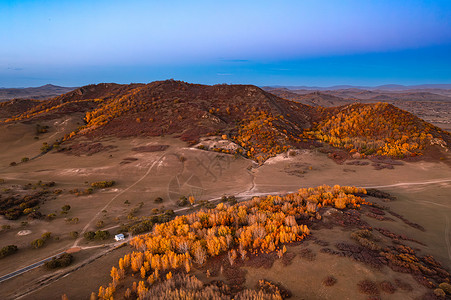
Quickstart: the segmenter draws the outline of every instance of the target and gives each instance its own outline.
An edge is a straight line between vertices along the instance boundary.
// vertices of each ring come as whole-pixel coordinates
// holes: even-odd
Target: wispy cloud
[[[234,74],[228,73],[218,73],[215,75],[222,76],[231,76]]]
[[[243,63],[250,62],[250,60],[244,59],[232,59],[220,58],[219,60],[223,62],[236,63]]]
[[[22,71],[25,69],[21,68],[15,67],[17,68],[8,67],[7,70],[18,71]]]

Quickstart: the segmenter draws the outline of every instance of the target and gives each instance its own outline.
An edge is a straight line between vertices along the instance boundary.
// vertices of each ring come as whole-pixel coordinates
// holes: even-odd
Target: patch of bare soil
[[[148,146],[143,146],[132,148],[132,151],[139,152],[161,152],[167,150],[169,147],[169,145],[146,145]]]
[[[81,156],[82,155],[90,156],[97,153],[102,152],[116,148],[116,146],[110,145],[106,146],[99,142],[95,143],[96,142],[84,142],[76,144],[71,144],[70,146],[61,149],[60,152],[62,152],[69,155]]]

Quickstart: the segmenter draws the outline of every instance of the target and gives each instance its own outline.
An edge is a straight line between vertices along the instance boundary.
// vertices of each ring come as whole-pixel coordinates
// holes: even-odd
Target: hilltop
[[[346,106],[332,107],[341,98],[317,92],[306,95],[299,96],[314,106],[284,99],[251,85],[217,85],[209,86],[168,80],[142,84],[123,85],[110,83],[85,86],[47,101],[34,105],[22,113],[10,117],[5,122],[50,120],[66,115],[77,113],[83,116],[79,123],[84,124],[64,136],[59,142],[83,136],[93,139],[108,136],[124,137],[173,135],[193,145],[198,144],[205,136],[220,136],[234,145],[225,147],[207,147],[200,142],[199,147],[226,153],[237,153],[261,162],[274,155],[286,151],[291,148],[307,148],[319,146],[318,141],[327,143],[334,147],[367,155],[401,157],[422,155],[436,145],[446,152],[449,147],[451,139],[448,133],[390,104],[373,103],[363,104],[347,104],[352,101],[343,101]]]

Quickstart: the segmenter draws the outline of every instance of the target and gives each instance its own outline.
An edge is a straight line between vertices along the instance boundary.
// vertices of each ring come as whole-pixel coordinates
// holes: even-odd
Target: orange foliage
[[[201,264],[205,263],[206,259],[227,252],[231,265],[239,255],[244,259],[248,253],[279,251],[281,257],[286,251],[285,244],[301,240],[310,233],[308,227],[302,224],[301,220],[318,216],[316,209],[320,206],[334,206],[339,209],[348,208],[358,209],[360,205],[366,203],[363,199],[353,194],[367,192],[363,189],[345,186],[341,187],[337,185],[333,187],[324,185],[316,188],[301,189],[296,193],[278,196],[255,197],[251,200],[228,206],[223,203],[218,204],[216,208],[177,217],[171,221],[156,225],[151,233],[134,237],[130,244],[138,250],[128,254],[119,260],[119,272],[139,273],[144,280],[147,274],[153,271],[146,281],[140,281],[138,286],[131,287],[140,295],[144,295],[150,285],[160,278],[159,272],[165,272],[167,280],[172,277],[171,270],[190,271],[193,263]],[[99,297],[105,299],[113,293],[117,284],[117,279],[122,278],[114,266],[111,272],[113,283],[108,288],[99,288]]]

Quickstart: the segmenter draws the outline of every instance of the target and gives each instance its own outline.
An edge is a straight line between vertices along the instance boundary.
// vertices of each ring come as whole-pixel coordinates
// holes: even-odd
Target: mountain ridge
[[[63,115],[78,113],[84,114],[83,125],[64,137],[63,141],[82,136],[93,138],[99,138],[110,135],[120,137],[172,135],[193,145],[199,142],[200,138],[210,135],[221,135],[237,144],[236,152],[260,162],[270,157],[293,148],[309,148],[320,142],[365,155],[375,154],[401,157],[421,155],[436,138],[445,148],[449,148],[450,142],[449,134],[409,113],[389,104],[363,104],[345,103],[338,107],[312,106],[281,98],[252,85],[210,85],[191,84],[181,81],[167,80],[153,82],[146,84],[132,84],[126,85],[107,83],[85,86],[47,101],[42,102],[19,115],[9,118],[3,122],[26,121],[57,118]],[[375,120],[380,124],[387,123],[387,132],[382,134],[378,128],[355,116],[355,110],[370,116],[374,113],[380,114],[384,118]],[[343,135],[343,126],[331,126],[330,120],[343,120],[343,125],[356,127],[351,135]],[[313,103],[323,95],[317,92],[307,95]],[[216,149],[220,151],[229,151],[224,149]],[[328,95],[334,99],[338,97]]]

